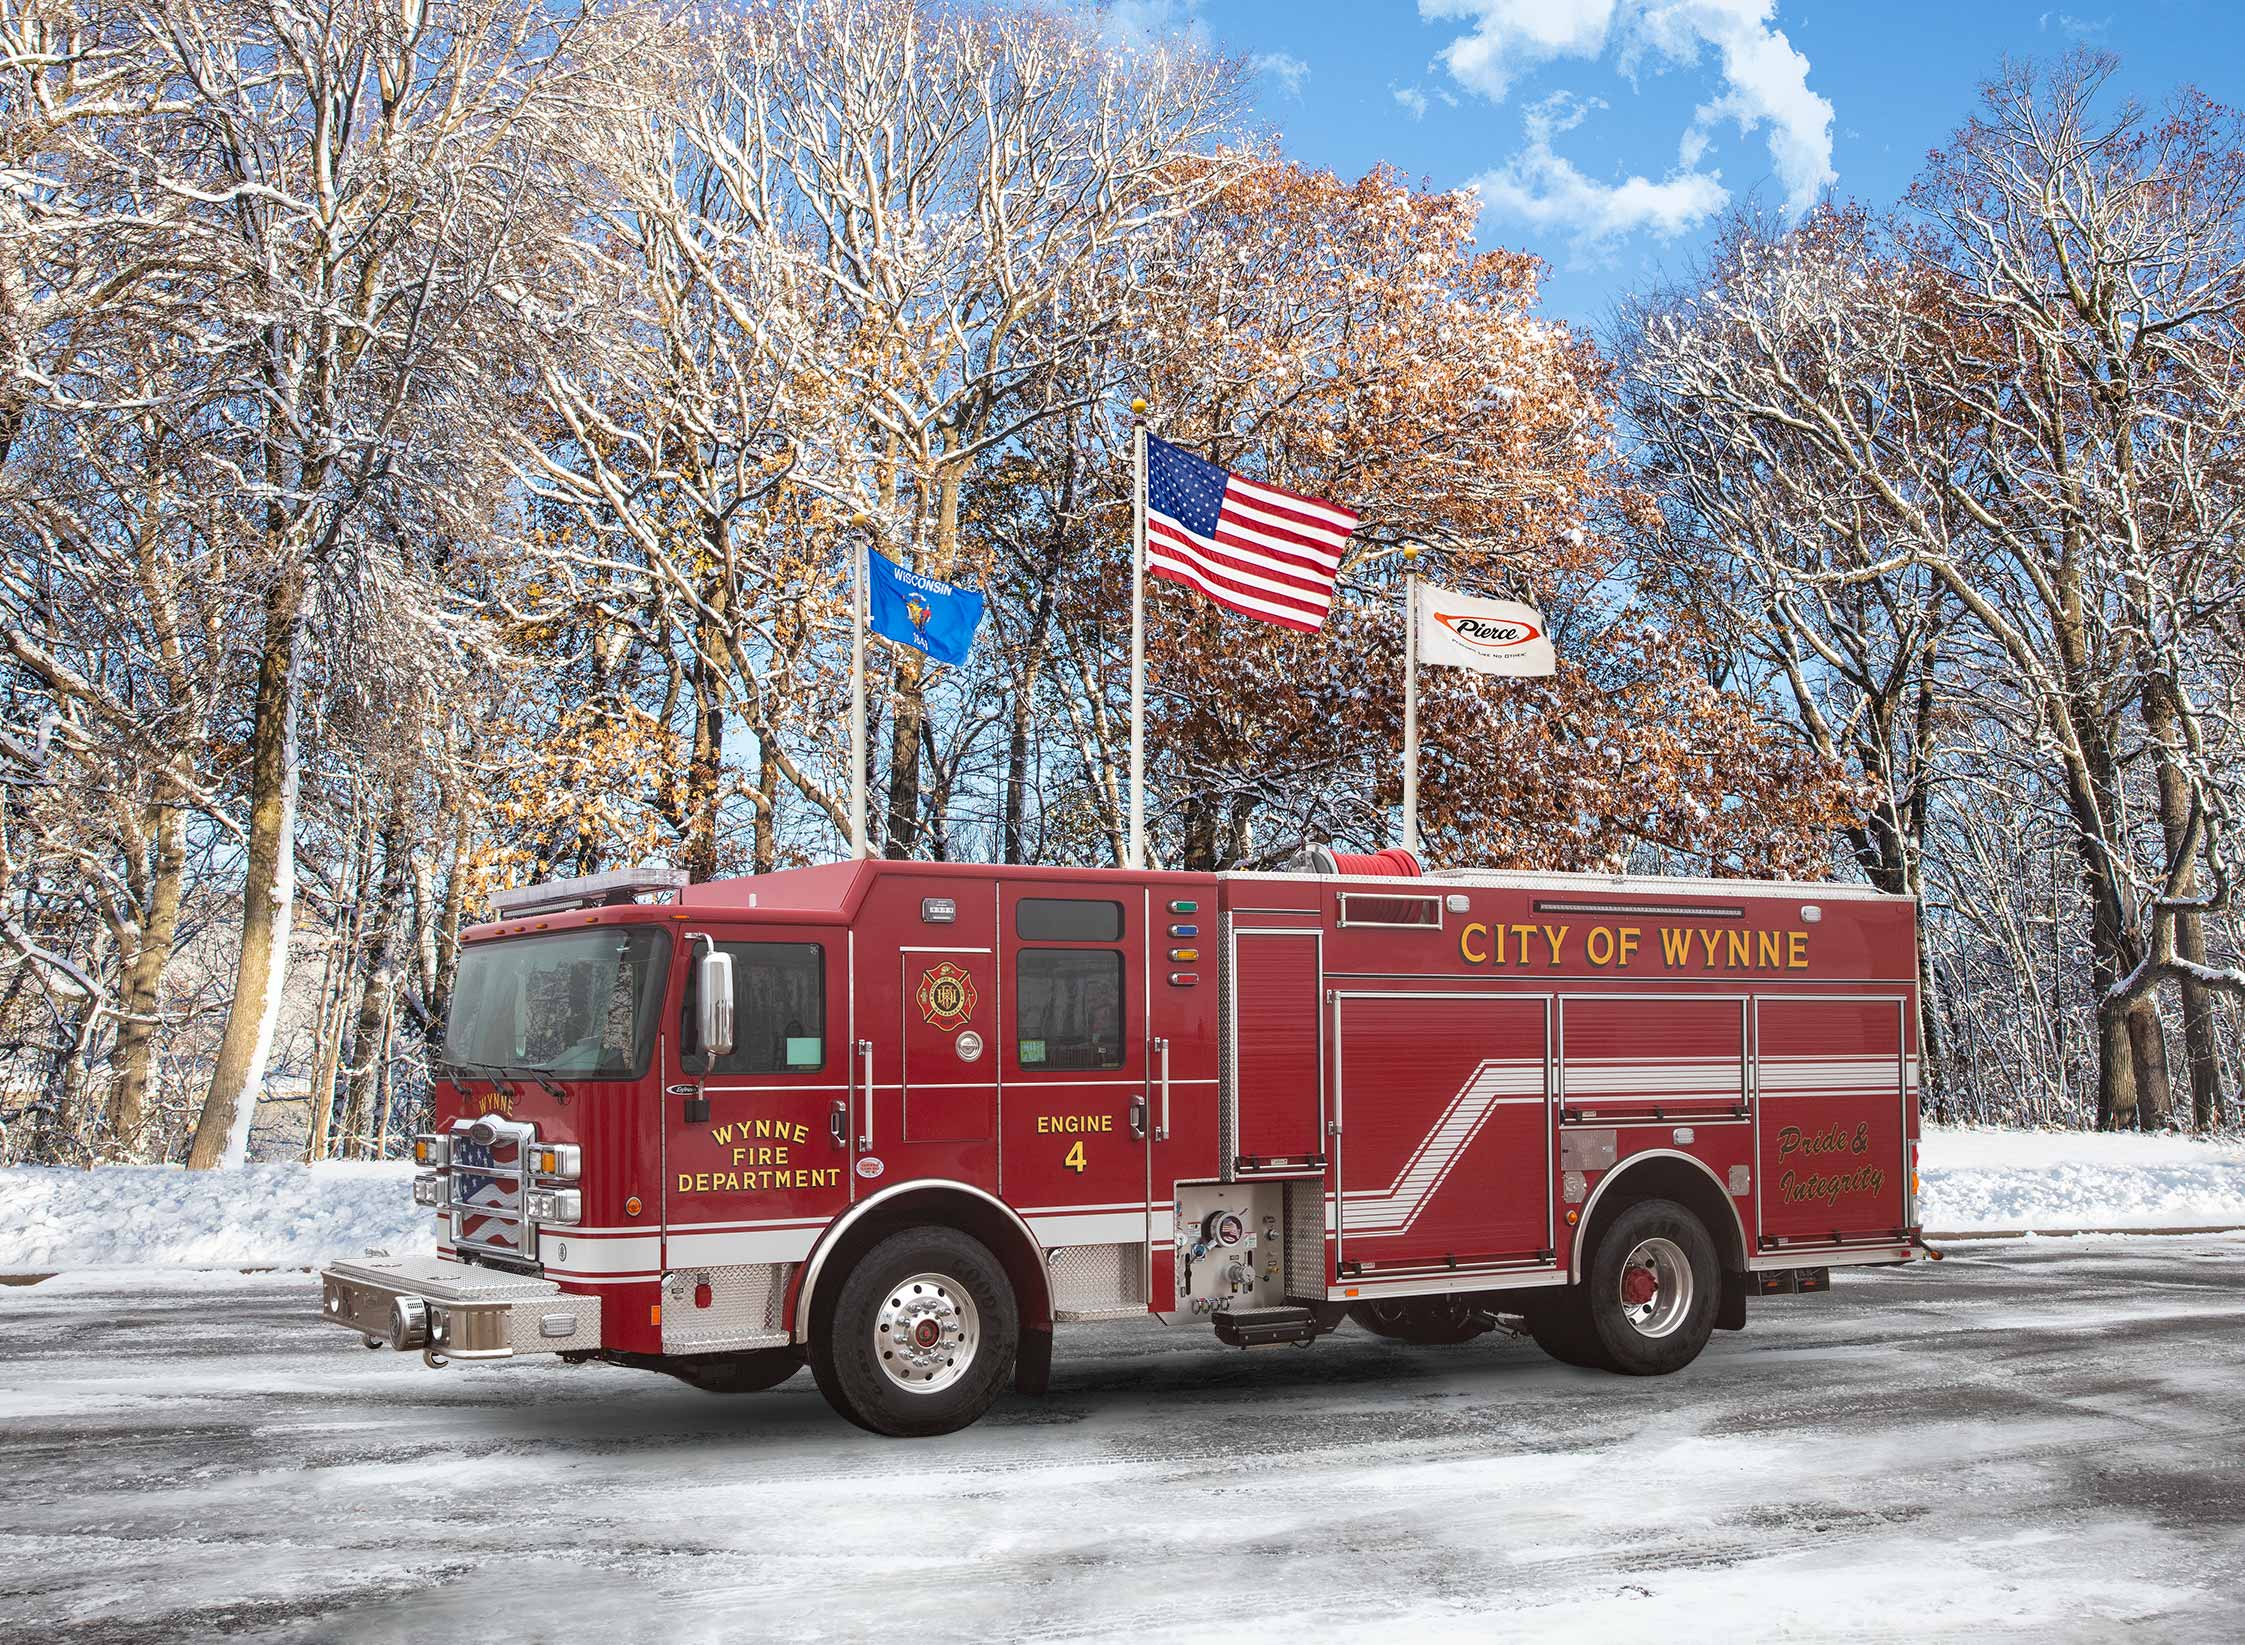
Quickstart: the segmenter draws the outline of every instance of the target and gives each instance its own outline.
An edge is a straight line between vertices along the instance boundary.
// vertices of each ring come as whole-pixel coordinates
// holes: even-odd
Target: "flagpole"
[[[1146,550],[1146,400],[1136,398],[1132,403],[1133,425],[1132,612],[1131,624],[1129,792],[1127,866],[1138,870],[1147,866],[1144,832],[1144,632],[1144,581]]]
[[[1418,753],[1416,559],[1420,551],[1416,544],[1404,546],[1405,572],[1402,584],[1404,607],[1405,646],[1404,655],[1403,849],[1415,853],[1419,850],[1418,791]]]
[[[852,516],[849,523],[853,530],[852,571],[852,609],[853,613],[850,724],[850,844],[853,861],[868,856],[866,767],[867,715],[864,679],[867,563],[865,558],[870,540],[870,517],[862,512]]]

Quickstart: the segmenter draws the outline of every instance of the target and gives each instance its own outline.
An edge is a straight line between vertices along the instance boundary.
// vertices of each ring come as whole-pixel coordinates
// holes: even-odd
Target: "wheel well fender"
[[[1586,1204],[1570,1259],[1569,1279],[1580,1282],[1588,1255],[1604,1225],[1628,1206],[1650,1198],[1669,1198],[1692,1210],[1709,1230],[1724,1273],[1743,1272],[1747,1263],[1745,1230],[1737,1206],[1709,1165],[1693,1156],[1672,1150],[1656,1150],[1631,1156],[1601,1178]]]
[[[1034,1233],[1016,1212],[985,1190],[947,1179],[902,1183],[862,1200],[829,1226],[797,1271],[789,1315],[792,1341],[809,1342],[817,1307],[837,1293],[844,1278],[859,1258],[885,1237],[907,1226],[947,1226],[971,1235],[989,1248],[1006,1272],[1013,1289],[1023,1331],[1050,1331],[1052,1314],[1044,1254]]]

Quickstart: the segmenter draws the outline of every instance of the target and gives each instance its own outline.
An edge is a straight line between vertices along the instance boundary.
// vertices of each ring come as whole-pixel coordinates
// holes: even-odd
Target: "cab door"
[[[1002,888],[999,931],[1006,996],[1001,1021],[1005,1119],[1003,1165],[1005,1196],[1025,1212],[1043,1213],[1038,1235],[1049,1246],[1130,1244],[1142,1252],[1147,1236],[1150,1136],[1159,1123],[1159,1058],[1148,1036],[1147,894],[1142,886],[1082,887],[1018,881]]]
[[[759,926],[685,928],[680,934],[679,967],[685,978],[666,1044],[663,1094],[666,1267],[789,1261],[801,1257],[807,1230],[823,1226],[851,1202],[853,1181],[848,1105],[847,984],[844,935],[836,930]],[[735,1038],[731,1052],[707,1057],[695,1039],[697,963],[706,949],[704,936],[733,959]]]

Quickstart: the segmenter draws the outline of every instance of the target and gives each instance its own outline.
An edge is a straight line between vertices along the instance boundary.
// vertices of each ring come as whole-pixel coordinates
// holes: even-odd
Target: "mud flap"
[[[1050,1329],[1025,1328],[1020,1331],[1017,1343],[1014,1380],[1015,1391],[1022,1395],[1043,1396],[1049,1389],[1053,1345],[1053,1335]]]
[[[1733,1331],[1743,1329],[1746,1323],[1746,1303],[1748,1276],[1742,1272],[1725,1271],[1722,1277],[1718,1310],[1714,1328]]]

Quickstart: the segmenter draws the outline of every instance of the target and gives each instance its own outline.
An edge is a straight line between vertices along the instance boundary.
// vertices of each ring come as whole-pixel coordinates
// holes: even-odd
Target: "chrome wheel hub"
[[[971,1365],[980,1342],[979,1313],[962,1286],[949,1276],[921,1272],[891,1285],[874,1321],[873,1348],[877,1364],[895,1385],[915,1393],[938,1392],[959,1380]]]
[[[1622,1315],[1641,1336],[1661,1338],[1677,1330],[1689,1315],[1694,1297],[1694,1278],[1689,1260],[1679,1246],[1666,1238],[1654,1237],[1640,1241],[1628,1254],[1619,1272],[1617,1291]]]

